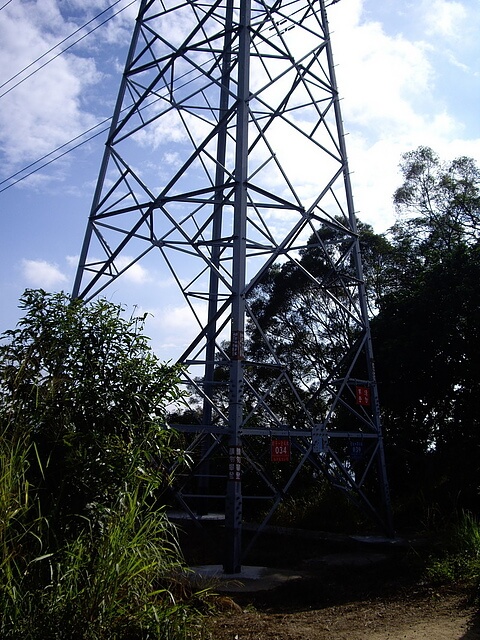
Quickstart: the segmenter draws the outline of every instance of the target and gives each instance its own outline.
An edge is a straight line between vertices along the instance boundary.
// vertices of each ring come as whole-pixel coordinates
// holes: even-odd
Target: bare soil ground
[[[463,640],[480,640],[480,615],[474,602],[472,585],[438,586],[425,583],[421,553],[407,545],[396,547],[341,540],[336,542],[281,536],[267,536],[248,563],[273,566],[293,577],[272,588],[238,591],[221,586],[217,604],[221,610],[208,621],[208,636],[213,640]]]
[[[233,611],[216,616],[209,623],[210,637],[214,640],[419,640],[472,640],[480,638],[480,626],[474,609],[466,605],[463,593],[441,592],[437,594],[411,598],[406,594],[401,597],[367,599],[336,605],[319,606],[308,609],[278,610],[273,606],[265,609],[254,606],[241,611]]]

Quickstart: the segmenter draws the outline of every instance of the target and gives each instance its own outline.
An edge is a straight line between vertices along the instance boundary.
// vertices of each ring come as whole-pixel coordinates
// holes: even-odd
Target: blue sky
[[[17,172],[111,116],[138,4],[123,0],[73,36],[69,36],[115,2],[110,0],[0,0],[0,219],[0,295],[0,331],[13,327],[18,319],[18,300],[25,287],[42,287],[50,291],[70,291],[99,167],[105,133],[11,187],[12,182],[25,174]],[[480,0],[342,0],[328,9],[345,127],[356,208],[361,219],[383,232],[395,221],[391,195],[400,182],[398,167],[401,154],[423,144],[433,147],[446,161],[460,155],[472,156],[480,163]],[[181,305],[171,301],[171,280],[164,280],[154,265],[136,265],[122,285],[106,292],[108,298],[151,313],[147,330],[152,335],[154,348],[165,359],[174,358],[188,335],[188,322]],[[120,12],[39,70],[40,66],[113,14]],[[64,39],[62,46],[44,54]]]

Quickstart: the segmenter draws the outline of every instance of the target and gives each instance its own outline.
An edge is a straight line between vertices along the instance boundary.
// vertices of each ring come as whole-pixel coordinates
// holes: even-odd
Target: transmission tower
[[[197,521],[214,505],[224,504],[226,543],[224,568],[227,573],[239,572],[242,562],[242,528],[244,508],[248,501],[266,500],[260,532],[296,479],[308,472],[326,477],[391,533],[390,507],[361,256],[328,25],[325,0],[141,0],[82,249],[73,295],[88,300],[102,292],[138,262],[155,257],[166,278],[173,278],[197,333],[178,360],[185,365],[184,381],[198,405],[197,418],[173,425],[182,432],[192,463],[188,473],[178,474],[174,492],[180,506]],[[272,274],[286,269],[287,264],[301,276],[317,314],[310,327],[312,344],[322,345],[329,364],[317,360],[308,375],[295,369],[295,358],[286,359],[281,329],[267,330],[257,310],[262,288]],[[317,256],[311,265],[300,257],[310,250]],[[253,335],[259,349],[252,351]]]

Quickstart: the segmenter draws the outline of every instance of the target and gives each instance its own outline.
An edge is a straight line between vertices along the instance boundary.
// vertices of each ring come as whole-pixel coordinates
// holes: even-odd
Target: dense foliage
[[[477,406],[480,387],[480,172],[473,159],[462,157],[445,164],[430,148],[421,147],[404,155],[400,166],[403,182],[394,195],[398,222],[384,235],[376,234],[367,224],[358,224],[369,306],[386,440],[388,468],[396,511],[397,526],[432,524],[432,514],[445,519],[455,510],[477,510],[480,475],[478,452],[480,445],[480,426]],[[340,314],[310,286],[302,271],[307,269],[321,280],[328,276],[328,268],[316,252],[319,238],[341,256],[346,238],[330,224],[320,228],[295,265],[291,262],[272,270],[259,285],[251,302],[262,330],[275,344],[284,362],[298,373],[298,389],[311,387],[335,366],[337,343],[355,339]],[[262,342],[256,327],[252,327],[248,344],[252,359],[261,357]],[[287,397],[283,396],[277,404],[288,417]]]
[[[165,426],[165,411],[168,401],[178,398],[178,369],[158,362],[142,333],[143,319],[123,319],[121,308],[103,300],[88,305],[61,294],[50,295],[42,291],[26,291],[20,302],[25,314],[16,329],[5,333],[0,348],[0,573],[1,638],[47,639],[60,638],[98,639],[107,638],[185,638],[193,615],[183,601],[184,589],[178,590],[178,579],[183,573],[176,535],[158,500],[168,480],[164,469],[178,454],[173,445],[172,434]]]
[[[372,322],[378,372],[389,454],[392,483],[396,493],[412,503],[407,510],[419,511],[422,507],[445,516],[457,509],[477,510],[480,475],[477,452],[480,446],[480,437],[477,401],[480,385],[479,353],[480,348],[480,171],[471,158],[459,158],[444,164],[430,148],[422,147],[403,156],[401,167],[404,181],[394,197],[399,219],[388,236],[395,259],[385,274],[386,281],[379,303],[379,312]]]

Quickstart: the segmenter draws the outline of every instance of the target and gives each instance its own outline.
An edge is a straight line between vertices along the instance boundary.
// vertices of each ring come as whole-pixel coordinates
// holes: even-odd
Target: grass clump
[[[207,594],[190,587],[178,546],[176,531],[163,510],[158,508],[154,500],[155,486],[141,479],[134,487],[126,485],[112,504],[92,507],[95,517],[83,519],[82,531],[53,551],[49,544],[49,523],[38,511],[39,505],[35,488],[29,485],[25,472],[28,468],[27,455],[18,444],[8,447],[4,433],[1,440],[0,511],[1,573],[0,582],[0,605],[2,612],[0,627],[0,640],[18,639],[29,640],[118,640],[156,638],[176,640],[198,637],[198,611],[206,608]]]
[[[428,580],[434,583],[454,583],[464,581],[477,585],[477,590],[480,583],[480,524],[475,516],[469,512],[461,512],[457,518],[450,524],[440,538],[438,545],[438,551],[428,560],[426,572]]]

